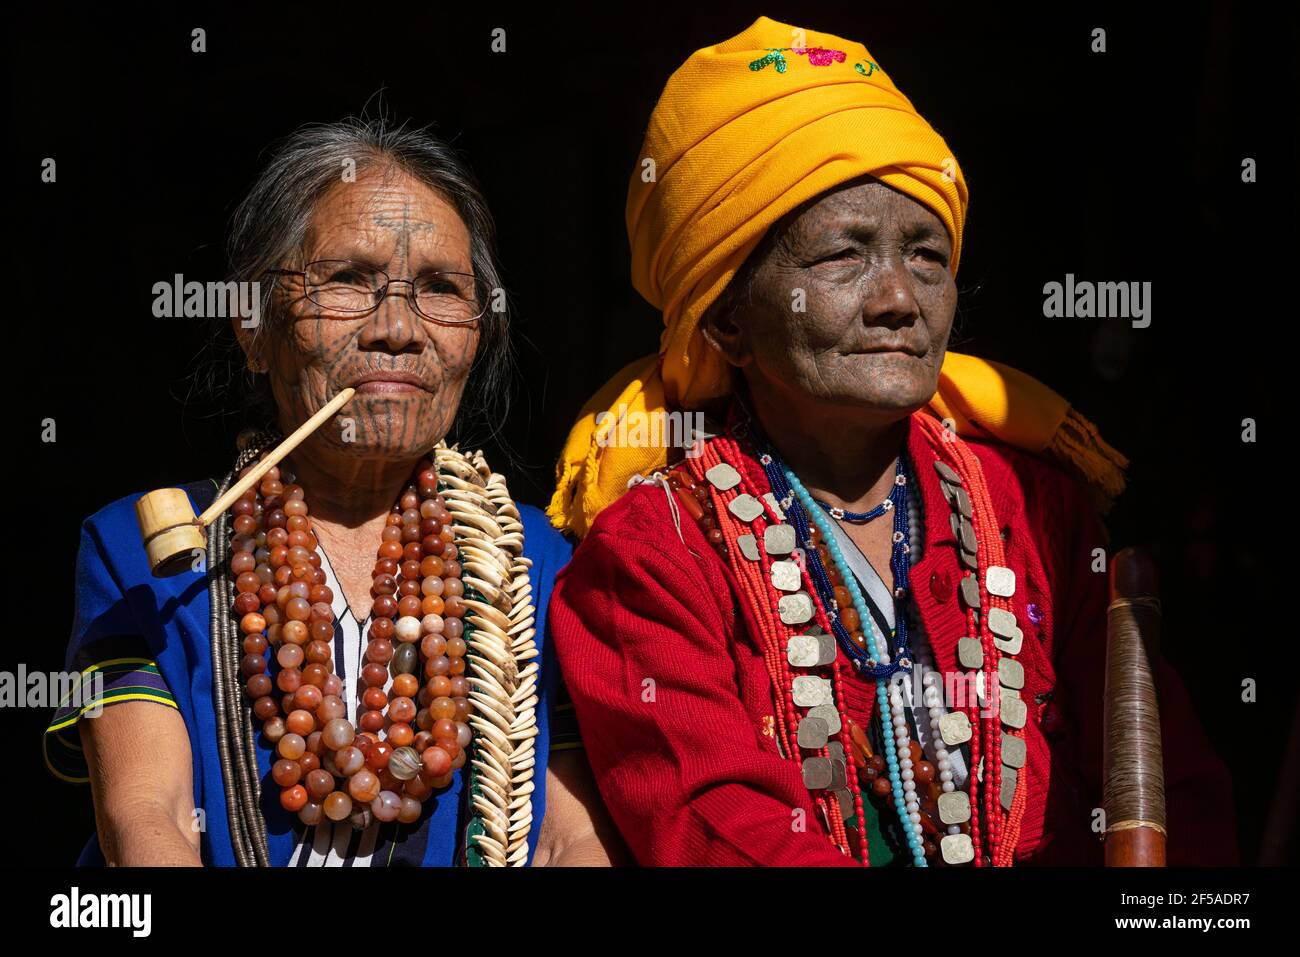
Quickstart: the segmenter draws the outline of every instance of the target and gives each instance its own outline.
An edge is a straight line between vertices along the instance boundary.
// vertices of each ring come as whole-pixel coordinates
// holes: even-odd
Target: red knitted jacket
[[[638,862],[647,865],[855,865],[830,844],[795,764],[779,755],[773,729],[773,689],[734,578],[685,514],[678,535],[662,487],[642,484],[604,511],[557,580],[550,602],[550,627],[589,758],[608,808]],[[1028,788],[1015,863],[1100,865],[1103,851],[1093,824],[1101,802],[1101,744],[1107,575],[1094,570],[1094,549],[1105,547],[1104,531],[1084,488],[1053,464],[994,443],[971,442],[983,468],[1017,586],[1012,608],[1026,637],[1019,659],[1025,671],[1027,762],[1018,786]],[[1231,865],[1237,862],[1230,778],[1205,736],[1177,674],[1162,661],[1156,674],[1164,730],[1169,865]],[[939,669],[958,673],[956,646],[966,623],[956,590],[962,573],[941,490],[933,469],[918,466],[925,545],[911,575],[913,593]],[[873,683],[851,676],[844,687],[849,713],[864,727],[874,704]],[[913,462],[928,463],[935,458],[914,425],[908,439]],[[1035,626],[1027,609],[1032,602],[1042,615]]]

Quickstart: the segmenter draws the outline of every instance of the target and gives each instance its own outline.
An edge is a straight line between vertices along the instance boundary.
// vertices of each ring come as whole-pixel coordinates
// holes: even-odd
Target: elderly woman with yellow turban
[[[1124,461],[1066,401],[1022,372],[948,351],[968,191],[954,154],[861,44],[761,18],[737,37],[696,52],[672,75],[652,116],[626,202],[635,287],[664,314],[660,354],[628,366],[589,403],[565,447],[549,516],[583,541],[558,579],[550,610],[556,647],[603,797],[637,861],[646,864],[1005,866],[1014,863],[1099,863],[1100,743],[1106,596],[1105,533],[1096,511],[1122,490]],[[1157,666],[1166,745],[1170,863],[1230,863],[1236,855],[1228,829],[1207,824],[1231,815],[1229,786],[1173,671]],[[683,411],[706,414],[704,432],[686,449],[626,441],[625,424]]]

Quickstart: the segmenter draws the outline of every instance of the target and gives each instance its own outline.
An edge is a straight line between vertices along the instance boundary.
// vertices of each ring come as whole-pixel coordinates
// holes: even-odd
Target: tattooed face
[[[255,351],[270,379],[282,429],[287,435],[347,385],[358,392],[333,423],[315,433],[337,453],[360,458],[413,458],[426,451],[449,431],[465,386],[479,338],[478,322],[448,326],[420,316],[409,301],[409,283],[396,283],[374,311],[358,315],[330,313],[305,298],[300,281],[282,282],[281,321],[276,323]],[[369,169],[352,183],[339,183],[317,204],[305,238],[301,261],[285,265],[292,270],[318,260],[350,260],[380,269],[392,279],[411,280],[437,270],[473,274],[468,230],[453,206],[436,192],[396,169]]]
[[[897,418],[921,407],[935,392],[955,314],[958,290],[949,268],[953,246],[942,220],[924,205],[874,179],[867,177],[836,187],[787,216],[768,244],[757,252],[749,292],[728,317],[720,309],[709,316],[705,332],[728,360],[742,370],[753,392],[764,391],[814,416],[818,407],[837,406]]]

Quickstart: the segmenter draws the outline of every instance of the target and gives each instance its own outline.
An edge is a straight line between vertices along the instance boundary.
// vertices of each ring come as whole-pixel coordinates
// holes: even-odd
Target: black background
[[[1266,390],[1291,381],[1281,364],[1295,305],[1276,306],[1295,269],[1295,32],[1264,8],[1191,2],[1162,11],[1088,4],[1073,11],[999,4],[830,4],[793,2],[509,8],[493,4],[209,6],[80,9],[62,4],[27,5],[9,21],[11,220],[7,359],[17,382],[8,504],[12,623],[3,668],[59,669],[70,622],[78,522],[117,497],[225,471],[239,426],[231,397],[204,395],[196,362],[204,332],[197,322],[152,317],[154,282],[222,278],[226,221],[272,143],[304,122],[333,120],[366,108],[432,128],[466,152],[498,220],[504,277],[513,300],[520,383],[502,447],[486,446],[520,500],[545,505],[560,445],[579,406],[616,369],[657,347],[660,320],[630,286],[622,205],[647,118],[666,77],[691,51],[738,33],[760,15],[860,40],[956,152],[972,189],[953,348],[1009,363],[1049,383],[1097,423],[1103,436],[1133,459],[1128,490],[1109,519],[1114,545],[1147,544],[1162,564],[1167,654],[1183,675],[1211,738],[1235,775],[1243,863],[1255,863],[1294,718],[1293,639],[1278,613],[1294,601],[1264,543],[1293,535],[1294,474],[1264,459],[1284,434]],[[94,826],[88,790],[56,781],[42,766],[39,735],[47,714],[31,710],[3,712],[13,861],[68,864]],[[1152,282],[1153,325],[1137,331],[1121,320],[1044,320],[1043,283],[1077,279]],[[1242,443],[1242,419],[1260,420],[1262,444]],[[1241,183],[1242,158],[1258,160],[1259,183]],[[1107,53],[1089,52],[1093,27],[1107,29]],[[57,184],[40,182],[42,158],[57,159]],[[1258,680],[1258,704],[1241,702],[1242,679]],[[190,52],[192,28],[207,30],[207,53]],[[492,28],[507,30],[507,52],[490,52]],[[39,440],[44,419],[57,421],[57,443]]]

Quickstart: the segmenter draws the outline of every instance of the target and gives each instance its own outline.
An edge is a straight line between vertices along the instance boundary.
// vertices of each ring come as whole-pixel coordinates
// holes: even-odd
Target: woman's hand
[[[191,749],[184,721],[175,709],[144,701],[130,701],[107,706],[97,718],[81,718],[78,726],[89,770],[100,846],[109,866],[202,866],[200,855],[200,820],[194,810]]]
[[[629,863],[628,854],[607,813],[582,750],[578,749],[550,754],[548,763],[546,787],[546,808],[532,866],[581,866],[596,867],[619,866]]]

